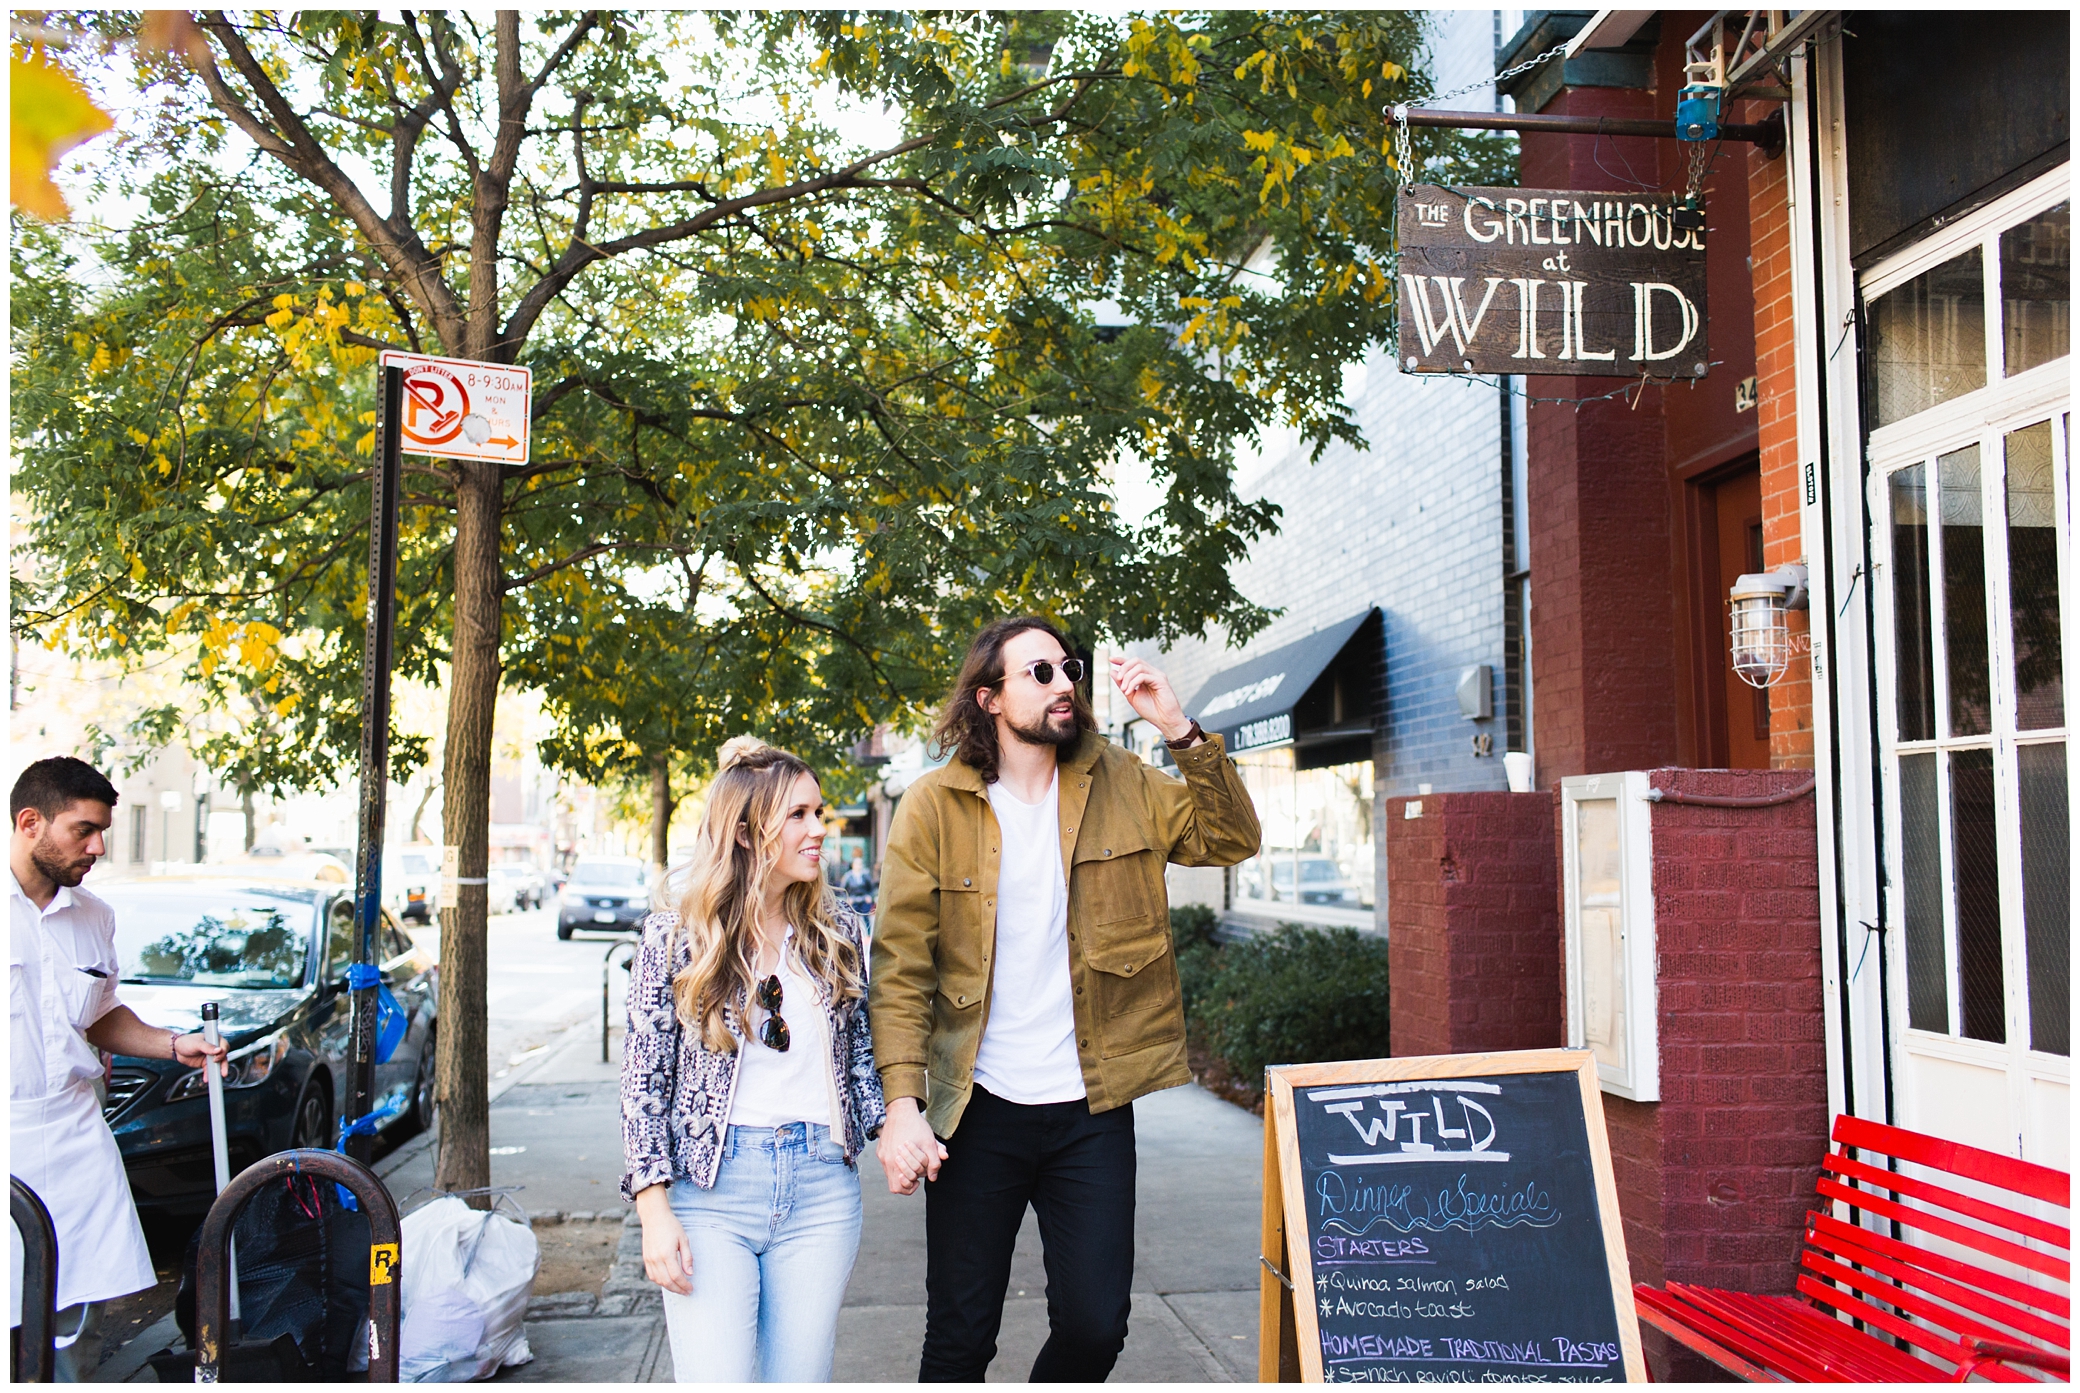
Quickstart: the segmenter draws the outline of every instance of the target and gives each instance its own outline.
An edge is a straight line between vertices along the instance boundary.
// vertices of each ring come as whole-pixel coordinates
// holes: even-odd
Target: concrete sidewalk
[[[1261,1125],[1257,1119],[1193,1085],[1145,1098],[1135,1105],[1139,1155],[1136,1275],[1129,1340],[1113,1378],[1123,1382],[1255,1381]],[[577,1030],[511,1077],[490,1111],[494,1184],[526,1186],[515,1196],[533,1217],[547,1251],[581,1228],[624,1216],[615,1260],[596,1297],[584,1290],[536,1297],[529,1310],[528,1339],[536,1360],[498,1376],[514,1382],[648,1382],[673,1378],[657,1290],[641,1276],[640,1232],[619,1196],[618,1062],[599,1063],[597,1029]],[[924,1327],[924,1202],[890,1194],[870,1151],[860,1165],[865,1215],[862,1245],[840,1322],[833,1379],[843,1382],[914,1382]],[[1029,1213],[1017,1247],[992,1381],[1023,1381],[1046,1335],[1045,1284],[1036,1224]],[[431,1182],[431,1150],[408,1147],[379,1166],[398,1199]]]

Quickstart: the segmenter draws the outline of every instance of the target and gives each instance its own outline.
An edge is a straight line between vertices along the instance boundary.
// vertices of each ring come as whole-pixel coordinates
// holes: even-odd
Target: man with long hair
[[[1082,682],[1087,675],[1060,629],[1029,615],[991,623],[971,644],[934,734],[951,761],[910,786],[898,808],[886,852],[870,982],[875,1048],[889,1115],[876,1151],[893,1192],[927,1191],[927,1325],[920,1380],[981,1382],[994,1355],[1016,1236],[1029,1203],[1037,1214],[1045,1252],[1050,1334],[1031,1371],[1032,1381],[1103,1381],[1126,1341],[1132,1268],[1136,1160],[1132,1100],[1188,1081],[1182,995],[1170,948],[1164,864],[1232,865],[1257,853],[1261,834],[1251,799],[1222,744],[1186,716],[1164,675],[1142,660],[1113,660],[1111,677],[1136,711],[1165,736],[1184,779],[1159,772],[1097,734]]]

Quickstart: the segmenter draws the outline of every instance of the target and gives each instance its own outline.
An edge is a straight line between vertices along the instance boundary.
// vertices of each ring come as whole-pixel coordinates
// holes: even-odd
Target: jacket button
[[[1109,857],[1113,854],[1110,848],[1103,849],[1103,854],[1105,857]]]
[[[967,1000],[966,995],[959,995],[956,999],[958,1005],[965,1005]]]
[[[1089,1048],[1089,1042],[1088,1038],[1084,1038],[1079,1041],[1080,1046],[1084,1048]]]
[[[972,886],[972,880],[968,878],[963,878],[963,886],[968,887]]]

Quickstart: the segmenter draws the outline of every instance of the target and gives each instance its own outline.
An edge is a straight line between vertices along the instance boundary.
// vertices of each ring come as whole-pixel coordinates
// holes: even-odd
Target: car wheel
[[[320,1091],[317,1081],[313,1080],[306,1089],[297,1106],[290,1144],[292,1149],[331,1150],[335,1143],[330,1131],[330,1110]]]
[[[436,1048],[434,1032],[429,1030],[421,1049],[415,1072],[412,1096],[408,1117],[414,1132],[431,1130],[435,1114]]]
[[[567,941],[571,939],[573,928],[571,924],[559,921],[556,931],[556,935],[559,940]]]

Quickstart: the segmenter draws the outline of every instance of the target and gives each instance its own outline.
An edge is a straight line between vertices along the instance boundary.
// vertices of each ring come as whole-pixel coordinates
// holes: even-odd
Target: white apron
[[[116,1141],[101,1115],[98,1097],[91,1084],[82,1082],[41,1098],[13,1101],[11,1108],[9,1172],[33,1188],[50,1212],[58,1241],[59,1264],[56,1303],[60,1309],[82,1302],[104,1301],[150,1287],[157,1281]]]

